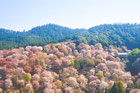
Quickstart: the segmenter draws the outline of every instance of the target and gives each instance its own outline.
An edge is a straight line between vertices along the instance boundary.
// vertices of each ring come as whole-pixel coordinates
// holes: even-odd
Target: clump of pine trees
[[[106,88],[105,93],[126,93],[126,89],[123,85],[123,81],[118,81],[117,83],[116,81],[111,89],[107,89]]]

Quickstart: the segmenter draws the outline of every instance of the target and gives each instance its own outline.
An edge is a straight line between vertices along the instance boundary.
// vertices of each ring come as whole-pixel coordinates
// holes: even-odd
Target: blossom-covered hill
[[[13,49],[9,50],[0,50],[0,91],[4,93],[105,93],[103,92],[110,93],[116,93],[112,91],[116,90],[116,86],[118,86],[118,91],[122,91],[119,93],[126,93],[126,88],[128,92],[129,90],[130,85],[139,85],[140,83],[140,73],[136,76],[131,76],[131,73],[125,71],[125,62],[117,56],[113,56],[113,54],[117,55],[119,51],[120,52],[129,52],[126,47],[122,47],[122,48],[112,46],[106,47],[103,48],[101,44],[99,43],[98,42],[95,46],[91,46],[81,43],[76,48],[76,44],[72,42],[74,41],[71,41],[67,42],[52,44],[45,45],[44,47],[38,46],[27,46],[24,50],[24,48]],[[132,90],[131,93],[137,93],[140,91],[136,89],[137,90]]]

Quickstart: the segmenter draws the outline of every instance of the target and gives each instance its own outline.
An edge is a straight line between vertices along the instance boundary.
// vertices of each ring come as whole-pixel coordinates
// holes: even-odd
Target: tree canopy
[[[140,25],[138,24],[106,24],[97,26],[87,29],[73,29],[57,25],[51,24],[47,24],[49,25],[46,25],[35,27],[32,29],[31,30],[22,32],[9,30],[5,29],[0,29],[0,49],[8,49],[20,47],[24,47],[28,45],[44,45],[50,43],[64,42],[70,40],[77,40],[75,41],[77,45],[81,43],[83,43],[91,45],[95,45],[96,43],[100,43],[104,46],[112,45],[119,46],[127,46],[129,50],[130,49],[136,48],[140,48]]]

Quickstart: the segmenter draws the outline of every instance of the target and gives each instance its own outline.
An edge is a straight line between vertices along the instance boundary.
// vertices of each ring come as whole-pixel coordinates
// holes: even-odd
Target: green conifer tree
[[[111,89],[110,93],[119,93],[119,89],[117,85],[117,83],[114,83],[113,87]]]
[[[120,82],[117,84],[119,89],[119,93],[126,93],[126,89],[124,88],[122,83]]]

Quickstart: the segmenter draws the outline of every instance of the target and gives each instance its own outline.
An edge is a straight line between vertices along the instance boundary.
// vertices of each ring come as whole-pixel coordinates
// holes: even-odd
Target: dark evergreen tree
[[[119,89],[117,83],[114,83],[113,87],[111,88],[110,93],[119,93]]]
[[[124,88],[122,83],[120,82],[117,84],[119,89],[119,93],[126,93],[126,89]]]

